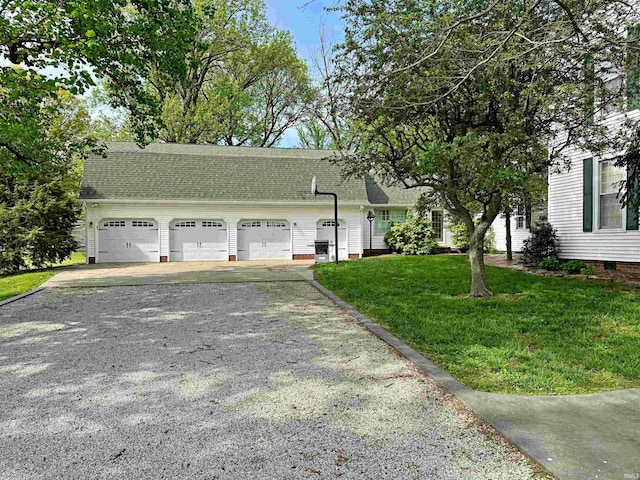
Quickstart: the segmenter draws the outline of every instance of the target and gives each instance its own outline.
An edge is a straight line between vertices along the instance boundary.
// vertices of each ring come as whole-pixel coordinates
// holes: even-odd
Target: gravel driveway
[[[176,478],[211,479],[527,479],[534,475],[530,463],[426,378],[305,282],[167,285],[45,291],[0,308],[0,478],[5,479],[172,479]]]

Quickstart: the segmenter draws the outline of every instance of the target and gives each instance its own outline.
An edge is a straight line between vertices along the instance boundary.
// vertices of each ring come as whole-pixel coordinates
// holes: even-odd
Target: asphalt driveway
[[[181,284],[46,290],[0,308],[0,471],[3,479],[85,478],[304,479],[314,478],[383,479],[528,479],[534,474],[527,460],[426,377],[305,282],[288,282]]]

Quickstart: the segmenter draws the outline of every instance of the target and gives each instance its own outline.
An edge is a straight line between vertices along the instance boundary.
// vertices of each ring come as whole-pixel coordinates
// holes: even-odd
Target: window
[[[323,227],[335,227],[335,220],[325,220],[327,221],[323,221],[321,225]],[[339,221],[338,224],[339,227],[341,225]]]
[[[525,227],[525,220],[524,216],[517,216],[516,219],[516,229],[519,230],[524,229]]]
[[[125,221],[123,220],[113,220],[115,221],[110,221],[104,222],[103,226],[106,227],[125,227]]]
[[[267,221],[266,223],[267,228],[285,228],[287,227],[286,223],[279,221]]]
[[[607,117],[620,111],[620,107],[619,102],[613,101],[610,99],[619,99],[622,92],[624,92],[624,75],[618,75],[605,81],[603,86],[604,90],[602,101],[601,112],[601,117]]]
[[[443,212],[438,210],[431,211],[431,217],[432,227],[434,231],[435,240],[439,241],[443,241],[444,225],[443,216]]]
[[[611,161],[602,161],[600,164],[600,192],[600,228],[604,229],[621,228],[623,216],[622,213],[622,207],[617,197],[618,191],[617,183],[624,180],[624,169],[615,167]]]
[[[154,226],[152,222],[135,220],[133,221],[132,222],[132,227],[152,227]]]
[[[221,227],[224,225],[220,222],[214,221],[202,221],[202,227],[211,228],[217,227]]]
[[[240,225],[240,227],[245,228],[250,228],[261,227],[261,222],[259,221],[245,221],[247,222],[242,222]]]
[[[390,228],[393,223],[400,223],[405,221],[406,217],[406,210],[395,210],[383,209],[381,210],[376,210],[375,213],[376,218],[375,221],[376,225],[375,228],[377,234],[384,234],[389,231]]]
[[[180,221],[182,222],[177,222],[175,225],[175,227],[184,228],[189,228],[196,227],[196,222],[194,221]]]

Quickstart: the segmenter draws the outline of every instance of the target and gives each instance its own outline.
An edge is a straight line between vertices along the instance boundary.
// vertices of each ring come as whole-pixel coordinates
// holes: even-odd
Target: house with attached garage
[[[88,263],[132,262],[161,262],[223,260],[314,259],[314,240],[334,240],[333,199],[322,196],[314,197],[310,192],[311,178],[317,176],[319,190],[338,194],[339,235],[338,254],[341,260],[388,252],[383,236],[393,222],[400,220],[419,197],[419,192],[382,186],[371,178],[343,180],[339,167],[325,160],[335,152],[314,150],[169,144],[153,143],[142,149],[132,142],[108,142],[105,156],[91,155],[85,162],[80,198],[86,209],[86,250]],[[442,210],[434,210],[431,215],[441,248],[448,249],[451,245]],[[371,225],[367,217],[370,211],[375,216]]]

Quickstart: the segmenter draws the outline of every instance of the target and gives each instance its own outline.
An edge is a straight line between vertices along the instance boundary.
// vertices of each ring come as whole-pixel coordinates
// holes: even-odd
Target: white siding
[[[318,217],[294,217],[292,222],[294,255],[309,255],[315,253],[314,246],[314,242],[316,238],[317,225]]]
[[[522,249],[523,243],[530,235],[530,231],[528,228],[516,229],[517,224],[516,219],[513,215],[510,220],[512,241],[512,252],[520,252]],[[495,242],[497,250],[506,252],[507,248],[506,243],[506,220],[501,214],[493,222],[492,226],[495,236]]]
[[[607,157],[599,158],[587,152],[572,149],[566,153],[571,160],[571,169],[567,172],[551,174],[549,178],[549,222],[557,229],[559,241],[559,254],[561,258],[568,259],[624,261],[627,262],[640,262],[640,231],[626,231],[626,211],[623,211],[623,226],[619,229],[599,229],[598,190],[598,161]],[[587,158],[593,158],[594,172],[594,191],[593,232],[583,232],[583,161]],[[608,118],[605,124],[611,128],[616,129],[624,118],[624,114]],[[640,119],[640,110],[630,112],[629,117],[636,121]]]
[[[228,218],[223,218],[227,224],[227,229],[229,246],[228,251],[229,249],[229,256],[237,256],[237,227],[239,219],[235,218]]]
[[[163,220],[158,220],[158,224],[160,235],[160,257],[165,256],[170,259],[170,251],[169,228],[169,221],[165,219],[161,219]]]
[[[362,239],[363,239],[362,232],[362,224],[359,217],[352,217],[347,220],[348,236],[348,252],[351,254],[357,254],[361,256],[363,252]]]
[[[96,257],[96,233],[97,225],[95,220],[90,219],[88,213],[85,221],[87,228],[86,256],[86,262],[89,263],[89,257]],[[87,208],[87,213],[90,210]]]

